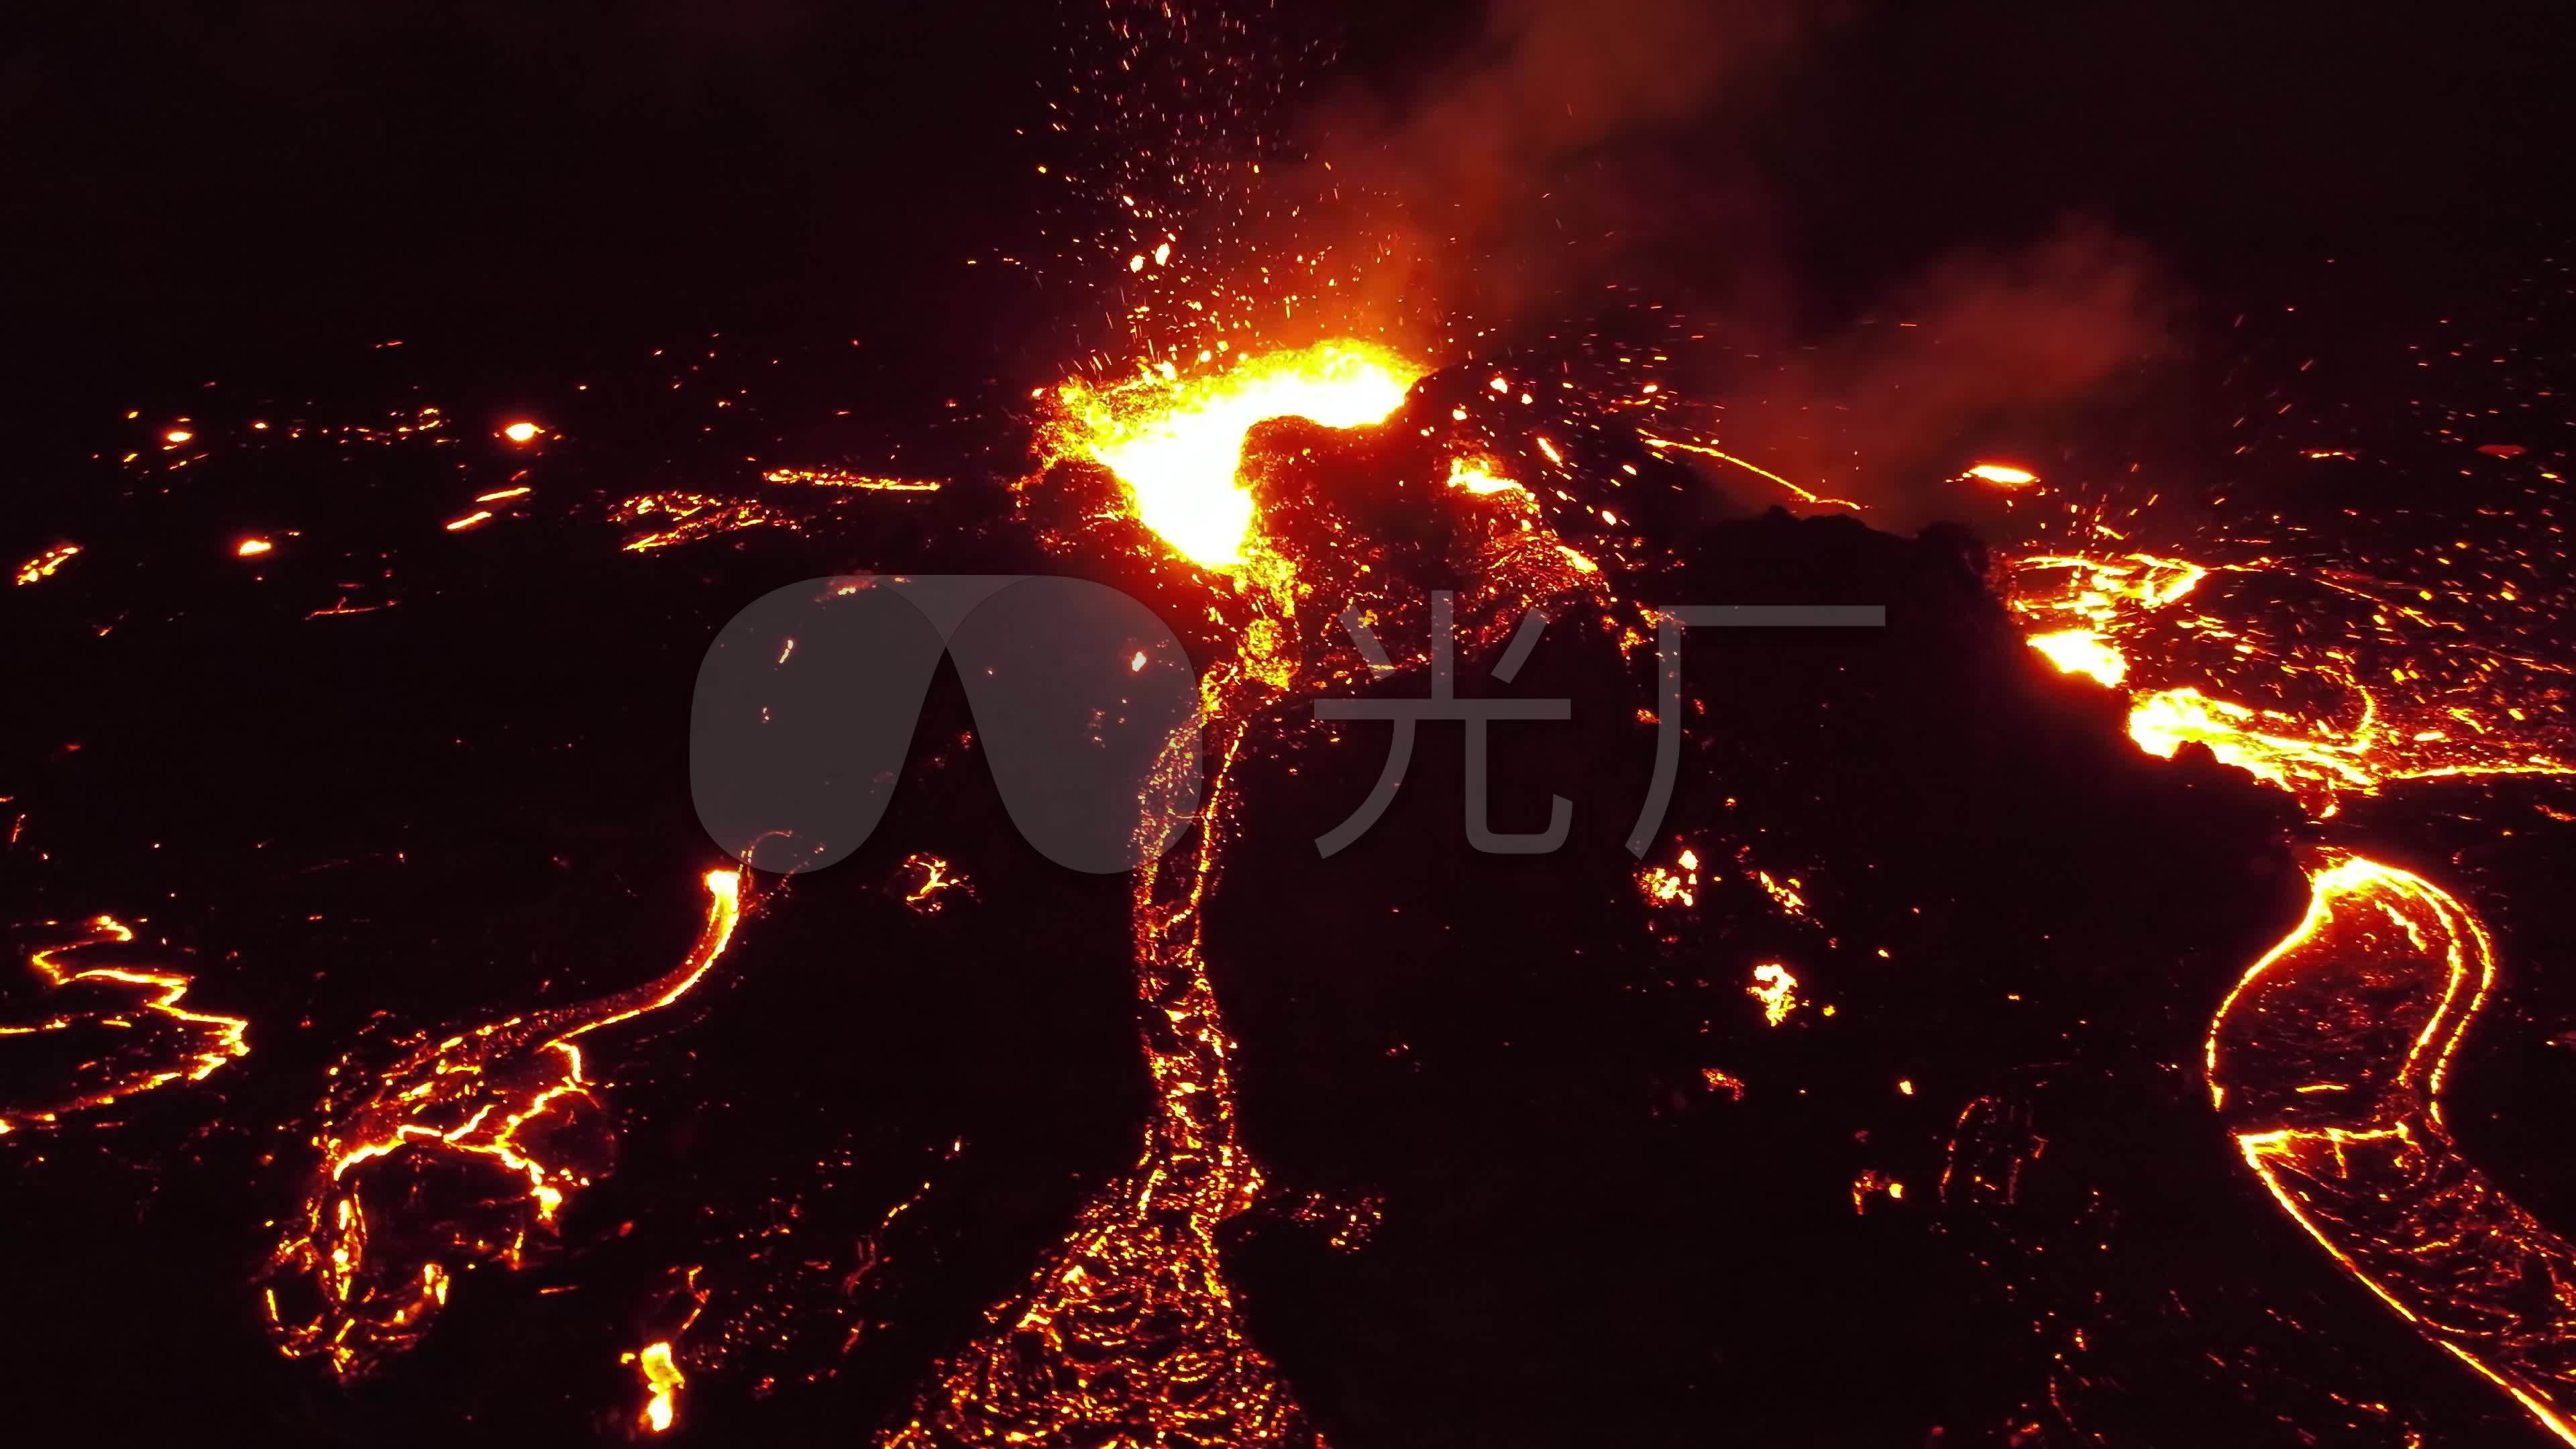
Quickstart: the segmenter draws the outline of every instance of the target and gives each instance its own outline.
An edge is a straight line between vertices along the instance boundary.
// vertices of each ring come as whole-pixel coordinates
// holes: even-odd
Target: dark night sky
[[[552,4],[83,1],[21,9],[0,61],[0,309],[20,406],[95,405],[244,366],[282,370],[390,335],[452,343],[465,355],[539,368],[696,328],[840,331],[952,352],[966,364],[1022,297],[962,290],[960,257],[1012,244],[1027,224],[1040,92],[1059,75],[1056,21],[1043,5],[833,5],[814,0]],[[2176,0],[2128,5],[1950,0],[1854,6],[1766,76],[1761,101],[1656,141],[1685,174],[1696,146],[1749,154],[1765,182],[1769,229],[1827,311],[1952,246],[2017,244],[2068,211],[2099,215],[2169,259],[2190,284],[2224,288],[2324,254],[2378,251],[2429,274],[2469,257],[2544,249],[2570,124],[2562,4]],[[1459,45],[1475,6],[1385,7],[1335,3],[1345,14],[1300,14],[1298,25],[1345,32],[1348,78],[1399,95]]]

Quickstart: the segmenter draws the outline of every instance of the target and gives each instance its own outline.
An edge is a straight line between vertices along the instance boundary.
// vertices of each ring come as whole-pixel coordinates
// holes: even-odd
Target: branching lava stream
[[[2499,1385],[2561,1439],[2576,1444],[2576,1368],[2566,1350],[2576,1326],[2576,1247],[2551,1232],[2462,1156],[2443,1124],[2442,1093],[2446,1068],[2489,996],[2497,970],[2487,931],[2461,901],[2416,875],[2358,857],[2318,855],[2311,864],[2312,901],[2298,928],[2251,968],[2227,999],[2210,1028],[2206,1069],[2212,1097],[2248,1163],[2287,1213],[2348,1271],[2433,1342]]]
[[[599,1083],[585,1075],[581,1037],[670,1006],[702,981],[732,940],[746,903],[742,872],[724,868],[703,877],[709,901],[701,934],[678,966],[660,978],[586,1004],[513,1016],[415,1049],[390,1068],[357,1082],[348,1060],[333,1069],[337,1091],[312,1142],[317,1155],[309,1185],[265,1276],[262,1300],[281,1352],[322,1357],[342,1376],[363,1375],[414,1344],[447,1297],[454,1272],[489,1261],[520,1267],[531,1231],[552,1232],[567,1195],[594,1179],[597,1159],[575,1136],[583,1103],[596,1108]]]
[[[81,942],[37,950],[30,955],[30,966],[46,983],[48,1011],[38,1020],[0,1023],[0,1038],[100,1037],[91,1054],[72,1068],[69,1079],[29,1100],[0,1103],[0,1135],[26,1124],[49,1124],[68,1113],[101,1107],[181,1080],[198,1081],[248,1052],[247,1020],[188,1010],[180,1005],[191,987],[191,977],[168,970],[111,964],[74,970],[66,958],[113,951],[134,941],[134,930],[112,917],[100,916],[89,923],[93,936]],[[54,1004],[55,995],[104,998],[93,1005]]]

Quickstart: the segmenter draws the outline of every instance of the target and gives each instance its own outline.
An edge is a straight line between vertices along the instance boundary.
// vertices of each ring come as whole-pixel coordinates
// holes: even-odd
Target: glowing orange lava
[[[676,1395],[688,1382],[673,1360],[673,1345],[666,1340],[645,1345],[637,1356],[638,1369],[647,1386],[648,1399],[639,1416],[639,1426],[652,1433],[668,1432],[676,1420]]]
[[[342,1375],[362,1374],[415,1343],[447,1296],[454,1263],[521,1265],[530,1230],[551,1232],[567,1195],[593,1180],[569,1137],[579,1107],[597,1108],[597,1083],[585,1075],[581,1038],[602,1028],[662,1010],[701,982],[729,944],[743,912],[743,875],[730,869],[707,873],[708,913],[697,941],[676,969],[643,985],[586,1004],[507,1018],[417,1049],[364,1085],[340,1083],[352,1100],[326,1104],[312,1180],[287,1235],[274,1251],[262,1296],[282,1353],[323,1356]],[[396,1222],[426,1212],[424,1175],[433,1171],[464,1173],[473,1206],[453,1221]]]
[[[1453,459],[1447,485],[1477,495],[1505,493],[1529,494],[1526,487],[1501,473],[1499,464],[1490,458],[1477,457]]]
[[[2206,1081],[2246,1161],[2287,1214],[2346,1271],[2428,1339],[2510,1394],[2540,1425],[2576,1445],[2576,1360],[2576,1247],[2545,1228],[2459,1153],[2442,1120],[2445,1070],[2492,991],[2497,967],[2487,932],[2465,904],[2418,876],[2360,857],[2319,855],[2310,864],[2312,899],[2298,927],[2248,970],[2216,1014],[2206,1046]]]
[[[763,478],[770,483],[894,493],[931,493],[941,491],[942,482],[935,480],[860,474],[843,469],[824,467],[779,467],[764,471]]]
[[[2282,580],[2351,604],[2355,591],[2323,570],[2298,571],[2269,561],[2213,566],[2142,553],[2117,556],[2041,555],[2015,560],[2009,604],[2034,631],[2024,641],[2063,672],[2085,674],[2115,689],[2140,681],[2142,653],[2169,686],[2134,693],[2128,729],[2140,749],[2169,759],[2190,743],[2296,797],[2313,815],[2331,816],[2342,796],[2374,794],[2394,781],[2576,773],[2576,767],[2530,743],[2519,714],[2490,702],[2504,662],[2465,647],[2429,619],[2382,607],[2372,616],[2381,627],[2415,630],[2414,645],[2366,668],[2351,645],[2295,629],[2279,644],[2258,633],[2269,609],[2180,608],[2212,576]],[[2211,695],[2197,683],[2171,683],[2179,667],[2157,656],[2223,645],[2220,673],[2228,688],[2296,695],[2302,707],[2257,706]],[[2427,661],[2443,661],[2473,687],[2440,689],[2428,683]]]
[[[1698,858],[1694,851],[1684,848],[1673,867],[1653,866],[1639,867],[1636,877],[1641,894],[1649,906],[1694,906],[1699,885]]]
[[[2094,629],[2078,628],[2030,636],[2025,642],[2038,651],[2062,672],[2088,675],[2107,687],[2119,687],[2126,677],[2128,665],[2125,655]]]
[[[14,577],[17,585],[32,585],[50,577],[67,562],[82,551],[77,544],[64,543],[51,548],[20,566]]]
[[[669,520],[664,525],[633,536],[621,546],[629,552],[648,552],[760,526],[794,527],[790,518],[756,501],[724,499],[685,491],[671,491],[638,495],[619,504],[611,513],[611,522],[630,524],[656,518]]]
[[[2038,482],[2038,475],[2026,469],[2014,465],[1995,463],[1980,463],[1967,469],[1965,476],[2007,488],[2027,487]]]
[[[2431,1341],[2510,1394],[2540,1424],[2575,1445],[2576,1248],[2549,1231],[2460,1155],[2443,1124],[2441,1095],[2446,1067],[2494,986],[2494,951],[2484,926],[2463,902],[2414,874],[2356,856],[2319,852],[2310,857],[2311,903],[2297,927],[2247,971],[2214,1015],[2205,1049],[2206,1082],[2246,1161],[2282,1209],[2351,1275]],[[2429,589],[2404,602],[2325,568],[2296,569],[2268,558],[2216,567],[2132,553],[2121,557],[2039,556],[2018,561],[2011,605],[2028,623],[2064,625],[2027,641],[2060,667],[2116,686],[2149,668],[2169,680],[2196,656],[2232,689],[2337,702],[2312,708],[2254,707],[2177,683],[2133,698],[2128,731],[2143,750],[2169,757],[2191,743],[2291,794],[2315,817],[2332,816],[2342,795],[2374,793],[2390,782],[2479,775],[2571,773],[2528,742],[2528,715],[2496,687],[2507,663],[2425,609]],[[2371,664],[2346,634],[2299,627],[2271,632],[2277,603],[2176,609],[2222,566],[2228,578],[2285,581],[2359,610],[2366,627],[2396,645]],[[2476,687],[2444,686],[2445,674]]]
[[[1061,391],[1056,456],[1085,455],[1106,464],[1130,490],[1139,519],[1192,561],[1228,572],[1254,612],[1237,633],[1235,654],[1204,677],[1201,717],[1175,737],[1140,798],[1139,838],[1163,842],[1200,765],[1186,743],[1195,736],[1213,762],[1195,824],[1180,852],[1146,857],[1133,879],[1131,928],[1144,1051],[1157,1099],[1134,1169],[1096,1195],[1021,1294],[989,1311],[992,1331],[949,1360],[883,1449],[959,1446],[1317,1446],[1322,1442],[1270,1359],[1251,1341],[1219,1260],[1217,1228],[1253,1204],[1264,1177],[1237,1135],[1232,1054],[1202,948],[1203,908],[1217,881],[1233,805],[1233,769],[1249,723],[1301,679],[1294,618],[1301,593],[1298,565],[1259,537],[1254,501],[1236,478],[1245,431],[1261,419],[1293,413],[1345,428],[1383,418],[1399,404],[1418,369],[1384,352],[1344,343],[1254,358],[1207,382],[1150,377],[1103,394],[1072,384]],[[1496,568],[1516,569],[1540,589],[1567,589],[1596,568],[1516,518],[1495,522]]]
[[[1685,451],[1714,459],[1762,477],[1794,494],[1802,501],[1825,507],[1859,511],[1862,505],[1851,500],[1820,495],[1750,461],[1707,444],[1642,433],[1638,434],[1639,440],[1656,449]],[[1541,445],[1553,456],[1555,451],[1541,438]]]
[[[180,1004],[189,992],[191,977],[171,971],[110,964],[73,970],[65,958],[114,952],[134,941],[134,931],[110,916],[91,920],[88,940],[32,952],[29,965],[45,981],[49,1011],[35,1021],[0,1022],[0,1039],[20,1037],[58,1039],[81,1033],[85,1049],[96,1052],[73,1067],[68,1081],[36,1100],[0,1104],[0,1134],[28,1125],[55,1123],[63,1114],[98,1108],[175,1082],[202,1080],[226,1063],[248,1054],[247,1020],[186,1010]]]
[[[1204,376],[1183,374],[1169,365],[1107,388],[1071,381],[1056,389],[1058,413],[1049,430],[1058,455],[1085,455],[1108,467],[1128,490],[1140,520],[1185,556],[1210,569],[1243,564],[1254,536],[1254,501],[1237,476],[1245,436],[1257,422],[1293,415],[1341,429],[1383,421],[1425,370],[1381,346],[1345,340],[1239,358],[1228,369]]]
[[[1745,990],[1761,1005],[1766,1023],[1774,1027],[1780,1026],[1802,1004],[1796,994],[1797,978],[1783,966],[1774,962],[1755,966],[1752,973],[1753,981]]]
[[[1006,1445],[1059,1449],[1095,1445],[1321,1446],[1272,1362],[1251,1342],[1220,1266],[1216,1228],[1251,1206],[1262,1185],[1261,1171],[1237,1138],[1231,1040],[1223,1025],[1201,947],[1202,906],[1218,875],[1232,766],[1252,711],[1273,693],[1256,672],[1228,669],[1208,681],[1209,718],[1178,733],[1143,791],[1139,838],[1161,841],[1200,764],[1184,737],[1203,726],[1216,762],[1190,843],[1170,857],[1147,856],[1134,876],[1132,923],[1144,1049],[1158,1101],[1134,1169],[1094,1198],[1021,1296],[990,1311],[994,1330],[948,1363],[907,1422],[880,1441],[881,1449]]]

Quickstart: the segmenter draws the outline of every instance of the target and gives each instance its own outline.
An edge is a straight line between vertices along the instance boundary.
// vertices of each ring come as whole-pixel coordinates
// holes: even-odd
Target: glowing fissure
[[[132,944],[136,933],[115,918],[100,915],[90,922],[88,940],[37,950],[30,955],[29,966],[44,980],[47,999],[66,993],[106,998],[94,1005],[52,1010],[31,1021],[0,1021],[0,1039],[70,1033],[93,1023],[104,1028],[98,1054],[78,1064],[62,1086],[32,1100],[0,1104],[0,1134],[57,1121],[66,1114],[95,1109],[180,1081],[200,1081],[248,1051],[247,1020],[189,1010],[182,1005],[193,979],[177,972],[122,965],[105,965],[76,969],[67,960]],[[149,1028],[137,1030],[139,1017]]]

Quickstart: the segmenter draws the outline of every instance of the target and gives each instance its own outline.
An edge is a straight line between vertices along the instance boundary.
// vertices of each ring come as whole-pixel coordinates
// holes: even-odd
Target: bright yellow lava
[[[2031,636],[2026,641],[2029,647],[2043,654],[2060,672],[2087,674],[2107,687],[2118,687],[2126,677],[2128,665],[2124,653],[2095,629],[2077,628]]]
[[[1499,464],[1489,458],[1456,458],[1452,463],[1447,485],[1476,495],[1516,492],[1526,495],[1528,491],[1525,486],[1501,473]]]
[[[2029,470],[2008,464],[1981,463],[1967,469],[1967,476],[2005,487],[2022,487],[2038,482],[2038,476]]]
[[[641,1352],[638,1367],[647,1384],[648,1400],[639,1417],[639,1426],[651,1433],[667,1432],[676,1420],[675,1395],[687,1382],[673,1359],[673,1344],[663,1340],[646,1346]]]
[[[1753,971],[1753,984],[1745,989],[1760,1003],[1767,1024],[1774,1027],[1782,1025],[1791,1013],[1802,1004],[1796,995],[1797,978],[1783,966],[1775,963],[1756,965]]]
[[[1063,452],[1085,454],[1109,468],[1130,491],[1139,520],[1179,551],[1206,568],[1241,565],[1254,532],[1255,503],[1237,475],[1245,436],[1257,422],[1295,415],[1338,429],[1377,423],[1393,413],[1425,369],[1382,347],[1346,340],[1243,358],[1223,374],[1186,378],[1167,368],[1104,389],[1073,381],[1057,389],[1062,413],[1054,432]]]
[[[583,1036],[667,1008],[700,984],[726,950],[742,918],[748,889],[744,870],[716,869],[701,878],[708,897],[704,925],[692,949],[675,970],[587,1003],[514,1015],[416,1048],[385,1071],[354,1080],[324,1104],[305,1195],[263,1275],[263,1298],[278,1348],[286,1357],[322,1356],[342,1378],[360,1377],[417,1343],[446,1299],[452,1261],[524,1266],[531,1230],[551,1237],[568,1198],[606,1174],[608,1164],[556,1135],[581,1105],[597,1110],[602,1083],[586,1074]],[[455,1199],[471,1206],[445,1219],[434,1215],[410,1175],[433,1166],[498,1169],[482,1186]],[[367,1164],[400,1156],[401,1164],[381,1171]]]

